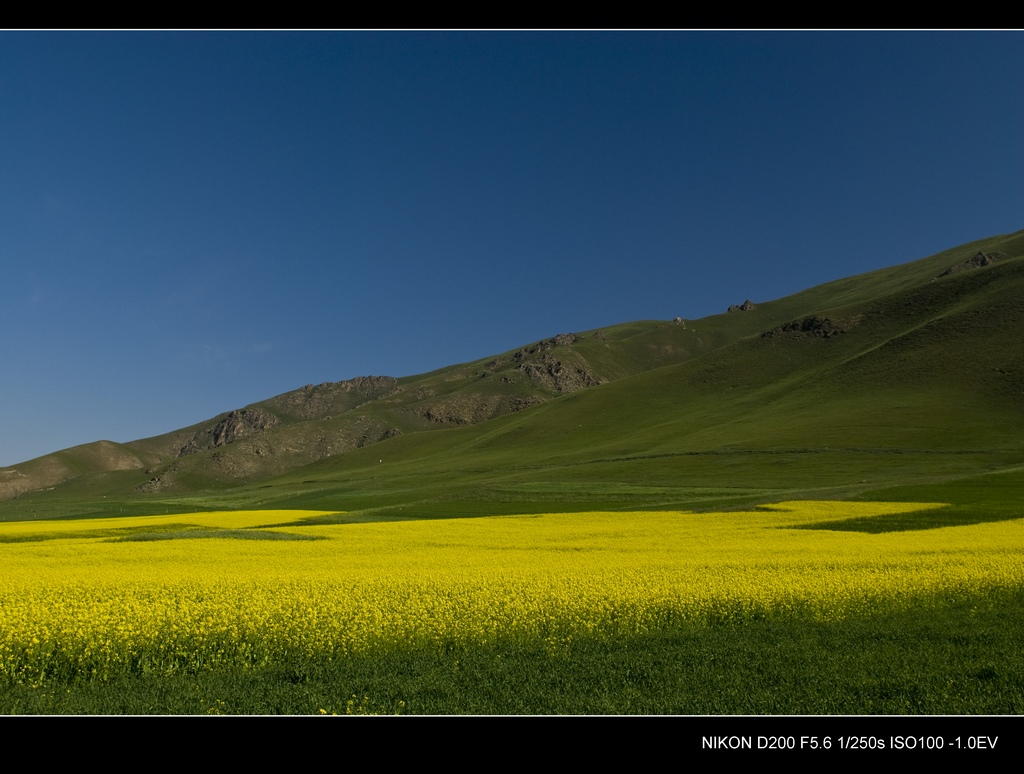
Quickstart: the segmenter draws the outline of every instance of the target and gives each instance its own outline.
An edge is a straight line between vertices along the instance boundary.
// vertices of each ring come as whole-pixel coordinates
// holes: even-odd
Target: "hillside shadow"
[[[795,529],[857,532],[869,534],[877,534],[897,532],[920,531],[955,526],[964,526],[1013,520],[1021,518],[1021,514],[995,511],[979,512],[953,506],[948,508],[933,509],[902,513],[821,522],[791,527]]]
[[[213,539],[279,541],[300,541],[323,540],[328,538],[315,535],[306,535],[257,529],[232,529],[200,528],[177,531],[154,531],[138,532],[113,538],[105,542],[144,542],[168,540]]]
[[[225,529],[213,527],[203,527],[187,524],[168,524],[156,526],[151,525],[136,527],[74,531],[0,535],[0,543],[29,543],[56,540],[106,538],[103,542],[145,542],[162,540],[205,539],[213,538],[243,540],[322,540],[328,538],[312,535],[300,535],[257,528],[237,529]]]

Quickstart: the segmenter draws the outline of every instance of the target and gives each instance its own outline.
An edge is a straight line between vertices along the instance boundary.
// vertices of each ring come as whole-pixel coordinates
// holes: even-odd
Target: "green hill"
[[[368,377],[302,388],[167,434],[120,445],[102,440],[0,470],[0,519],[157,512],[241,506],[302,507],[346,511],[342,519],[422,518],[563,509],[713,508],[805,496],[852,497],[880,489],[968,479],[1021,466],[1024,410],[1024,231],[974,242],[918,261],[836,281],[783,298],[698,320],[643,321],[559,336],[481,360],[407,378]]]

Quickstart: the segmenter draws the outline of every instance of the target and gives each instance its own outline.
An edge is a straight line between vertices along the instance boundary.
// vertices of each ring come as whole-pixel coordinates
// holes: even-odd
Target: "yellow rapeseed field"
[[[0,675],[10,683],[40,684],[49,679],[104,679],[121,674],[179,674],[228,666],[254,668],[296,657],[339,659],[347,654],[529,638],[556,651],[575,637],[633,635],[680,621],[702,622],[790,613],[830,620],[928,596],[949,597],[1024,584],[1024,520],[885,534],[793,529],[805,524],[944,507],[936,503],[789,502],[744,512],[698,514],[685,512],[581,513],[382,523],[293,526],[319,513],[304,511],[243,511],[116,519],[0,524]]]

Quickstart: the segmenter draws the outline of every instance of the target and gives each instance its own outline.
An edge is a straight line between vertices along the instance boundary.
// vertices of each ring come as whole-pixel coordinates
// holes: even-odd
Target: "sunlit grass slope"
[[[1022,451],[1024,376],[1024,330],[1024,263],[1009,261],[978,272],[954,275],[828,312],[846,326],[843,333],[828,338],[795,331],[746,337],[682,364],[653,370],[568,396],[523,413],[438,435],[401,438],[309,467],[294,477],[273,482],[282,492],[297,490],[301,474],[313,505],[316,489],[358,508],[357,490],[381,490],[378,505],[409,497],[409,491],[450,499],[463,487],[466,499],[501,500],[494,492],[547,481],[603,507],[614,502],[601,494],[610,485],[771,487],[804,497],[831,487],[835,495],[933,476],[956,477],[1018,464]],[[649,504],[673,502],[663,491],[648,500]],[[677,503],[685,503],[689,494],[680,490]]]
[[[322,385],[253,404],[278,422],[256,436],[179,458],[179,450],[203,425],[128,444],[103,443],[63,452],[0,471],[0,490],[13,492],[35,480],[52,483],[0,504],[1,519],[184,511],[251,506],[359,511],[373,511],[373,518],[479,515],[524,510],[731,506],[763,497],[843,497],[873,488],[981,473],[1018,464],[1024,423],[1024,232],[976,241],[914,262],[832,282],[742,311],[678,323],[642,320],[582,333],[556,346],[551,341],[363,389]],[[556,362],[567,374],[580,367],[600,382],[573,391],[526,376]],[[991,265],[943,276],[981,251],[1003,256]],[[157,477],[167,486],[158,491],[145,488]],[[389,427],[403,435],[377,441]]]
[[[728,630],[734,641],[779,658],[772,680],[799,681],[804,665],[784,663],[787,638],[802,653],[809,635],[827,641],[877,620],[914,622],[922,611],[931,611],[932,636],[948,643],[979,636],[979,631],[953,622],[967,608],[1007,612],[1024,588],[1024,522],[1019,520],[880,534],[815,526],[943,512],[944,503],[845,503],[804,501],[739,512],[594,512],[372,524],[326,524],[317,513],[252,511],[68,522],[27,522],[0,526],[0,705],[15,711],[110,711],[108,688],[131,694],[153,712],[205,710],[179,695],[186,684],[195,686],[216,711],[346,711],[355,695],[359,711],[431,712],[514,711],[761,711],[773,702],[812,702],[797,711],[1018,711],[1024,707],[1024,664],[1000,641],[947,653],[942,644],[925,681],[952,680],[944,695],[929,696],[927,706],[902,706],[900,697],[878,706],[870,678],[860,688],[873,698],[858,703],[848,693],[775,697],[763,674],[732,665],[722,677],[749,696],[714,709],[715,693],[675,697],[678,676],[664,689],[648,679],[672,663],[706,658],[702,650]],[[522,687],[563,669],[571,683],[579,670],[598,669],[632,645],[634,678],[621,674],[623,697],[548,688],[532,699],[494,698],[491,678],[467,682],[458,669],[508,669],[505,680]],[[914,625],[881,650],[894,685],[921,686],[920,664],[905,663]],[[303,699],[290,693],[287,706],[261,704],[286,673],[316,688]],[[219,705],[205,692],[226,675],[241,675],[252,689],[246,705],[236,693]],[[998,694],[984,699],[966,675],[989,669]],[[431,691],[403,672],[412,662],[438,682]],[[860,656],[847,648],[833,654],[837,664]],[[766,652],[763,639],[781,635]]]

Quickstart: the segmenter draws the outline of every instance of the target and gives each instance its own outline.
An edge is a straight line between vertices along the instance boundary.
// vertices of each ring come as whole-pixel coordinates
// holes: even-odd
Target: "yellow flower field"
[[[1024,585],[1024,520],[884,534],[793,529],[811,523],[944,507],[935,503],[789,502],[744,512],[698,514],[683,512],[581,513],[382,523],[293,526],[295,522],[321,514],[304,511],[245,511],[97,520],[24,522],[0,525],[0,674],[12,683],[40,684],[50,679],[103,679],[120,674],[196,672],[226,666],[254,668],[295,657],[342,659],[347,654],[525,638],[546,643],[553,653],[574,637],[634,635],[677,621],[707,622],[793,612],[827,621],[928,597],[946,597]]]

